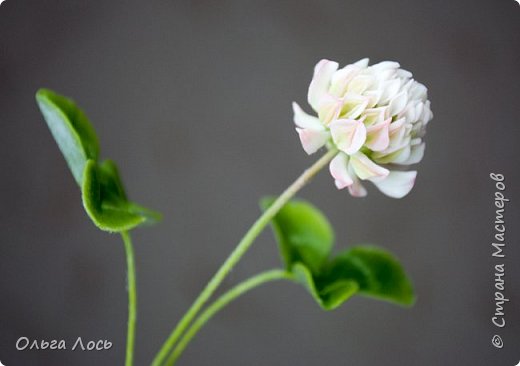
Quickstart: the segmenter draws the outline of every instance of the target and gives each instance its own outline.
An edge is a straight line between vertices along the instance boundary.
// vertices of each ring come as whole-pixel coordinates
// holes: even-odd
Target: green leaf
[[[117,190],[117,184],[113,176],[108,173],[110,169],[104,169],[100,167],[92,160],[88,160],[86,164],[83,176],[82,193],[83,205],[88,214],[96,226],[102,230],[116,232],[128,230],[138,225],[144,221],[144,217],[127,211],[125,207],[126,200],[122,198]]]
[[[118,171],[116,165],[112,161],[108,160],[100,164],[95,163],[93,160],[88,160],[83,174],[82,194],[83,204],[86,211],[96,226],[102,230],[113,232],[127,231],[141,224],[149,224],[160,220],[160,214],[154,212],[131,202],[127,201]]]
[[[373,246],[355,246],[332,259],[330,255],[334,237],[332,229],[324,215],[312,205],[301,200],[293,200],[285,205],[273,219],[272,224],[279,248],[287,268],[294,276],[295,280],[304,286],[319,305],[325,310],[331,310],[336,308],[351,297],[355,295],[362,295],[403,305],[411,305],[415,302],[413,287],[405,272],[397,259],[387,251]],[[261,201],[261,206],[265,210],[274,202],[274,198],[266,198]]]
[[[57,94],[47,89],[40,89],[36,95],[36,100],[52,134],[58,145],[77,183],[81,186],[83,170],[88,159],[97,161],[99,154],[99,145],[97,137],[93,128],[85,115],[76,105],[72,100]]]
[[[116,164],[110,160],[106,160],[98,165],[99,153],[99,144],[94,129],[83,112],[76,105],[72,100],[46,89],[40,89],[36,95],[36,100],[53,136],[63,154],[76,181],[81,188],[84,208],[97,227],[103,230],[114,232],[129,230],[139,225],[155,223],[161,219],[160,214],[132,202],[128,201]]]
[[[162,215],[158,212],[147,208],[130,201],[126,202],[126,209],[128,212],[136,214],[141,216],[146,219],[142,224],[150,225],[154,224],[162,220]]]
[[[97,169],[98,171],[97,176],[99,180],[99,183],[102,188],[103,202],[104,200],[105,204],[111,203],[114,205],[118,205],[122,202],[127,202],[127,198],[119,173],[117,166],[112,160],[108,159],[97,165]]]
[[[318,273],[328,257],[333,246],[334,236],[332,229],[327,219],[319,210],[309,203],[302,200],[292,200],[283,207],[272,220],[273,227],[286,268],[290,270],[295,263],[299,262],[305,265],[313,273]],[[272,197],[261,199],[261,207],[265,210],[276,200]]]
[[[296,280],[296,281],[303,285],[309,292],[316,302],[325,310],[332,310],[336,308],[351,297],[356,294],[359,288],[357,282],[350,280],[345,280],[331,281],[331,283],[323,283],[320,289],[316,284],[315,277],[307,267],[301,263],[297,263],[291,268]]]
[[[359,286],[359,294],[366,296],[388,301],[402,305],[409,306],[414,304],[415,300],[413,285],[396,257],[386,250],[373,246],[356,246],[342,253],[332,260],[328,266],[321,280],[327,283],[330,283],[342,280],[348,280],[355,281]]]

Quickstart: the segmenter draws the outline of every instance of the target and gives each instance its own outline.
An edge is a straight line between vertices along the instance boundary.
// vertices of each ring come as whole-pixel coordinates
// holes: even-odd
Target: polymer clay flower
[[[338,149],[338,154],[330,161],[329,169],[338,189],[348,188],[351,195],[361,197],[368,194],[360,181],[370,181],[382,192],[390,197],[401,198],[408,194],[413,187],[417,171],[406,171],[406,166],[420,162],[423,156],[425,147],[423,140],[426,125],[433,118],[425,86],[413,79],[411,73],[401,68],[397,62],[385,61],[369,66],[367,58],[338,69],[338,63],[324,59],[317,63],[308,92],[308,102],[318,116],[313,116],[304,112],[297,103],[293,103],[294,120],[303,148],[308,154],[312,154],[324,146]]]

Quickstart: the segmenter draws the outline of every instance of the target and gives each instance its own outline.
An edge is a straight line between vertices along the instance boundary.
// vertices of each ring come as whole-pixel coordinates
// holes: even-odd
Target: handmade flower
[[[408,194],[413,187],[417,172],[404,169],[409,165],[417,163],[422,159],[425,147],[423,140],[426,126],[433,116],[427,96],[427,88],[413,79],[411,73],[401,68],[397,62],[385,61],[369,66],[367,58],[338,70],[338,63],[324,59],[317,63],[308,92],[308,102],[318,116],[313,116],[304,112],[297,103],[293,103],[294,120],[303,148],[308,154],[312,154],[324,146],[337,149],[338,153],[330,162],[329,169],[338,189],[348,188],[351,195],[361,197],[368,194],[359,180],[368,180],[375,184],[378,189],[390,197],[400,198]]]

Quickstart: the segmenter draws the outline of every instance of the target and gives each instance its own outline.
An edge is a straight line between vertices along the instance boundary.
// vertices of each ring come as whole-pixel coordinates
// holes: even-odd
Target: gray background
[[[414,280],[419,299],[415,307],[408,310],[363,298],[355,298],[334,312],[323,313],[302,288],[289,283],[277,283],[255,290],[219,314],[190,345],[180,365],[515,365],[520,358],[520,301],[518,180],[519,124],[520,6],[512,0],[434,1],[403,0],[379,2],[362,0],[340,1],[44,1],[8,0],[0,6],[0,172],[0,360],[7,365],[122,365],[126,327],[125,263],[121,238],[98,231],[83,212],[79,191],[34,102],[34,92],[43,85],[77,99],[96,126],[102,145],[102,155],[118,161],[131,198],[164,212],[164,221],[155,228],[135,230],[139,295],[137,365],[147,365],[173,325],[259,213],[256,200],[264,194],[277,194],[316,158],[303,153],[292,125],[291,100],[304,104],[313,66],[323,56],[347,64],[367,55],[375,62],[386,59],[397,60],[427,86],[435,117],[429,126],[426,152],[414,191],[403,200],[388,199],[371,188],[367,199],[355,199],[333,187],[332,179],[325,171],[300,194],[324,210],[336,228],[338,249],[361,242],[376,243],[396,252]],[[507,207],[506,292],[511,301],[506,307],[508,325],[500,333],[492,325],[494,263],[491,254],[494,186],[488,176],[491,171],[504,173],[511,202]],[[115,345],[106,352],[15,351],[15,341],[22,336],[37,339],[108,339]],[[231,285],[260,270],[279,266],[277,251],[270,232],[266,231],[224,284]],[[505,347],[497,351],[489,341],[496,332],[504,338]]]

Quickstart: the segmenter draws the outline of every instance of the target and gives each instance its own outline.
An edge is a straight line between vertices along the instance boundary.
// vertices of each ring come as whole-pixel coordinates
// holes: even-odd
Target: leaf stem
[[[247,251],[257,237],[271,220],[286,203],[321,170],[324,166],[328,164],[337,153],[337,149],[331,149],[299,176],[273,203],[256,221],[247,232],[220,268],[208,283],[174,329],[152,362],[152,366],[160,366],[164,361],[177,341],[200,310],[208,300],[220,284],[235,265]]]
[[[222,295],[214,302],[203,311],[184,334],[165,363],[166,366],[173,366],[189,343],[198,332],[214,315],[231,302],[243,294],[260,285],[271,281],[284,279],[288,280],[292,280],[293,278],[292,274],[284,270],[276,269],[260,273],[240,283]]]
[[[131,237],[127,231],[122,231],[121,234],[125,248],[127,267],[127,276],[128,298],[128,318],[127,333],[126,356],[125,366],[133,366],[133,359],[135,339],[135,331],[137,316],[137,297],[136,282],[135,267],[134,252]]]

